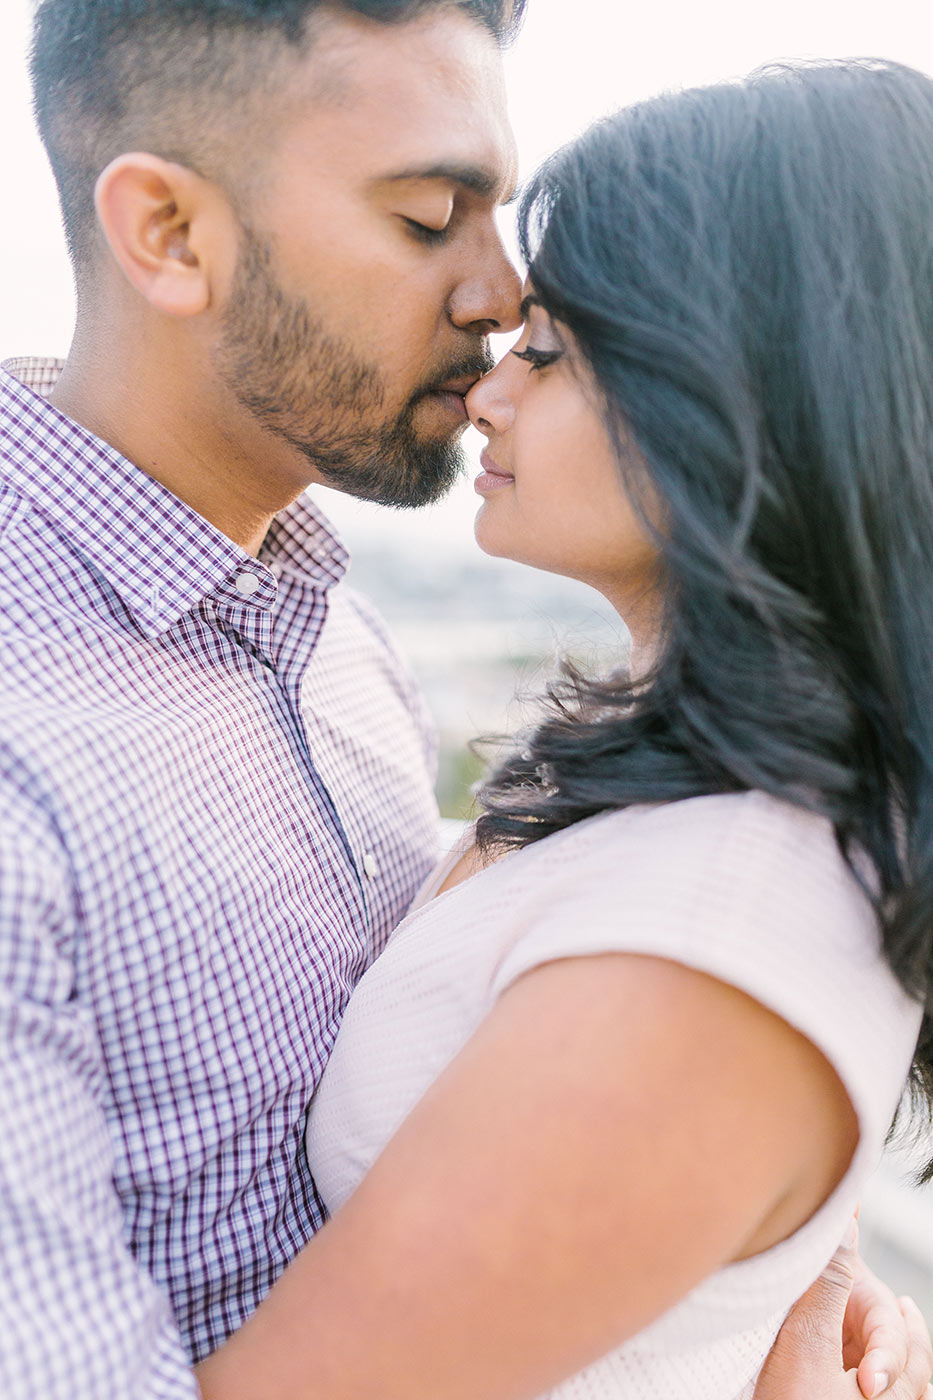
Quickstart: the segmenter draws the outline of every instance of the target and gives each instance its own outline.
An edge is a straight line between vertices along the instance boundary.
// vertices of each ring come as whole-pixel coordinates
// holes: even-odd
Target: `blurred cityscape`
[[[578,583],[481,555],[474,549],[412,547],[409,543],[371,542],[354,548],[349,581],[377,603],[400,647],[416,672],[440,733],[438,796],[443,816],[463,819],[472,812],[471,786],[482,774],[483,762],[469,747],[474,738],[513,734],[533,713],[533,704],[563,654],[591,667],[607,670],[624,662],[628,654],[628,634],[619,617],[599,595]]]

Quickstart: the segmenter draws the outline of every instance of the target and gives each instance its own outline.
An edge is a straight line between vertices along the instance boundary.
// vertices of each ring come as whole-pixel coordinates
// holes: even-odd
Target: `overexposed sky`
[[[544,155],[603,113],[658,91],[738,75],[768,60],[787,57],[872,55],[898,59],[933,74],[933,5],[924,0],[683,0],[531,0],[524,32],[506,60],[513,122],[526,175]],[[52,181],[32,125],[24,61],[31,11],[31,0],[0,0],[0,119],[3,204],[0,219],[0,357],[15,354],[64,354],[70,339],[73,310],[71,284]],[[468,539],[475,498],[467,482],[447,503],[417,517],[394,517],[389,525],[426,541]],[[328,503],[347,534],[384,529],[384,513],[353,503]]]

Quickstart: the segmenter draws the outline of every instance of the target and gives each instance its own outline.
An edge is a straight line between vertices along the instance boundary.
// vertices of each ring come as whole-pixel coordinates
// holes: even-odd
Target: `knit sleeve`
[[[888,1123],[878,1122],[879,1104],[896,1104],[919,1027],[920,1009],[905,996],[883,959],[877,922],[870,901],[841,857],[828,821],[759,792],[701,798],[598,816],[552,845],[552,856],[535,889],[527,890],[528,910],[516,919],[522,930],[499,961],[490,990],[493,999],[534,966],[559,959],[616,952],[658,956],[706,973],[745,992],[808,1037],[836,1069],[865,1128],[882,1137]]]

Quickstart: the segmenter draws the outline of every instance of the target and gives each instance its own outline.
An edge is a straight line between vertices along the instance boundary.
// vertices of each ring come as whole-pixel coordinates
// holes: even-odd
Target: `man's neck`
[[[155,479],[250,554],[258,553],[274,515],[298,495],[309,482],[295,476],[295,466],[283,446],[254,424],[229,395],[219,394],[198,366],[189,366],[168,346],[148,346],[146,354],[134,355],[132,340],[129,354],[101,348],[77,336],[58,383],[48,398],[55,408],[118,450],[126,458]]]

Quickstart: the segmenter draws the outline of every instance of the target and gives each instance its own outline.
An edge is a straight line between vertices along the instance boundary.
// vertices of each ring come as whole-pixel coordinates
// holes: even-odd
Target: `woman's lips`
[[[514,484],[514,477],[503,469],[484,451],[481,455],[480,460],[483,470],[474,483],[474,490],[480,494],[486,494]]]

